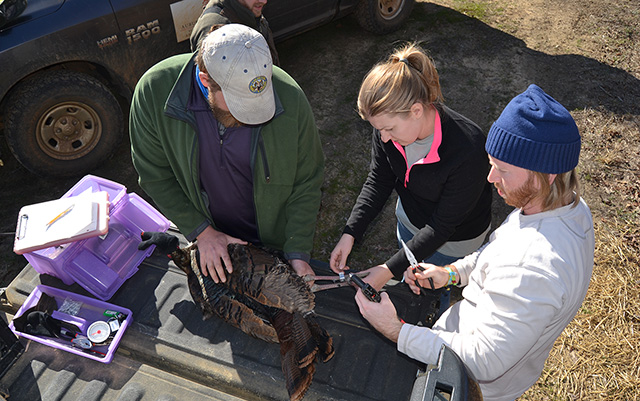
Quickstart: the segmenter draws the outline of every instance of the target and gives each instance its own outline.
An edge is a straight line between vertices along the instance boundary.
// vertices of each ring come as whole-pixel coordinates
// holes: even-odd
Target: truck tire
[[[18,85],[7,98],[5,117],[5,136],[11,152],[22,165],[35,174],[45,176],[65,177],[83,175],[99,166],[112,155],[124,135],[124,121],[123,112],[116,98],[103,83],[91,76],[73,71],[58,70],[39,73]]]
[[[360,0],[355,11],[355,15],[358,22],[365,30],[378,34],[385,34],[397,30],[409,17],[414,6],[415,0]]]

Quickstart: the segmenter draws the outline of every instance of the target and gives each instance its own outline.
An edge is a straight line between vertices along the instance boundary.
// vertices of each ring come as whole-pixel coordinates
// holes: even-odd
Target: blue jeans
[[[421,262],[433,264],[439,266],[443,266],[450,264],[459,259],[459,257],[445,255],[436,251],[433,254],[422,260]],[[401,223],[397,221],[397,236],[399,249],[402,249],[401,238],[405,243],[413,238],[413,234]],[[445,287],[444,291],[442,291],[440,298],[440,307],[436,319],[445,311],[449,308],[450,302],[450,287]]]

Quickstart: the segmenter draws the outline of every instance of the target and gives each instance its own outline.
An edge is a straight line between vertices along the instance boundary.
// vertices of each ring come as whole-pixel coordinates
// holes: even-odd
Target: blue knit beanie
[[[570,171],[577,166],[581,147],[581,138],[575,122],[569,112],[559,103],[537,86],[532,84],[522,93],[512,99],[490,129],[486,143],[485,148],[489,155],[501,161],[523,168],[534,171],[551,174],[558,174]]]

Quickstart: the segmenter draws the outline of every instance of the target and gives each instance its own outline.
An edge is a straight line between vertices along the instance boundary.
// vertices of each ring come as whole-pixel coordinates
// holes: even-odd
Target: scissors
[[[414,273],[416,270],[421,271],[426,270],[421,266],[420,266],[411,250],[408,247],[402,239],[400,239],[401,243],[402,243],[403,249],[413,271]],[[428,277],[431,289],[435,290],[433,279],[430,277]],[[416,279],[415,284],[420,288],[422,288]]]

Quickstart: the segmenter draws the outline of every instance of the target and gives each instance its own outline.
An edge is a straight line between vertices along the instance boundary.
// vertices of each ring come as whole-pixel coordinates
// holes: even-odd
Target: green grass
[[[491,4],[485,1],[465,0],[455,0],[455,9],[461,13],[469,17],[475,18],[479,20],[484,21],[486,17],[492,13]]]

